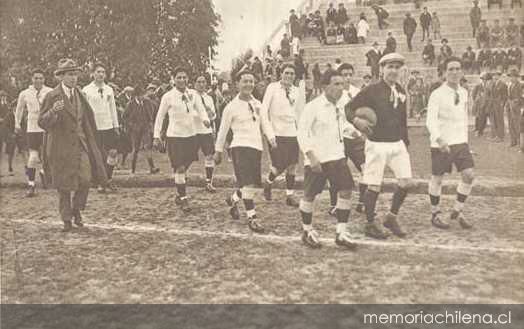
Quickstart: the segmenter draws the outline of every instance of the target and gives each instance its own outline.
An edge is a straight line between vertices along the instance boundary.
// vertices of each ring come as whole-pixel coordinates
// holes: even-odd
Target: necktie
[[[396,89],[396,86],[392,86],[391,88],[390,101],[391,102],[393,103],[393,107],[396,109],[398,105],[398,93]]]

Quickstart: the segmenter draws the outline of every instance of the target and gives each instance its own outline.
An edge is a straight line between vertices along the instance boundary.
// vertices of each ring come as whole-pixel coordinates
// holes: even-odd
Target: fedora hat
[[[71,59],[64,58],[59,60],[57,69],[54,72],[55,75],[60,75],[66,73],[66,72],[77,71],[81,72],[82,71],[81,67],[77,65],[75,61]]]

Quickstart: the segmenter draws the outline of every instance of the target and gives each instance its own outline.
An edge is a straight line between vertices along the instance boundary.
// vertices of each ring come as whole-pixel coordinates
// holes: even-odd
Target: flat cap
[[[392,63],[394,62],[403,64],[405,63],[405,59],[401,54],[397,53],[389,53],[381,58],[379,62],[380,65],[384,65],[388,63]]]
[[[491,79],[491,74],[488,72],[482,72],[480,75],[480,79],[483,80],[487,80]]]

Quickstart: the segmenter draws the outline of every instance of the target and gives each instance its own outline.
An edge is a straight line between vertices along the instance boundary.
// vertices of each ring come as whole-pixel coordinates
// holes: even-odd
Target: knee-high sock
[[[302,222],[304,230],[309,231],[312,227],[313,204],[313,202],[310,202],[303,199],[301,199],[299,207],[301,216],[302,218]]]
[[[175,173],[175,183],[177,191],[178,196],[181,198],[187,197],[186,196],[186,180],[185,173]]]
[[[349,199],[338,198],[337,204],[336,207],[337,227],[336,231],[338,234],[342,233],[346,231],[346,226],[349,220],[351,205],[351,200]]]
[[[336,207],[338,199],[337,191],[334,187],[330,185],[329,189],[330,199],[330,204],[332,207]]]
[[[212,182],[214,167],[214,162],[211,158],[211,160],[207,160],[206,158],[205,163],[206,181],[208,184]]]
[[[432,177],[429,183],[428,190],[431,206],[431,210],[432,214],[433,214],[437,213],[440,209],[439,205],[442,187],[441,180],[434,177]]]
[[[372,222],[375,218],[375,213],[376,203],[378,198],[379,192],[373,191],[368,189],[365,194],[364,200],[366,216],[368,222]]]
[[[242,198],[246,211],[248,218],[252,218],[256,216],[255,206],[253,201],[254,195],[254,189],[250,187],[243,187],[241,190],[242,194]]]
[[[464,204],[467,198],[471,192],[472,186],[472,184],[468,184],[461,181],[458,186],[457,189],[457,196],[456,201],[454,206],[454,210],[457,212],[461,212],[464,206]]]
[[[295,179],[295,175],[293,174],[286,174],[285,178],[286,180],[286,195],[289,196],[294,194]]]
[[[398,187],[393,196],[391,208],[390,210],[392,214],[397,215],[401,206],[403,203],[407,195],[408,191],[404,188]]]

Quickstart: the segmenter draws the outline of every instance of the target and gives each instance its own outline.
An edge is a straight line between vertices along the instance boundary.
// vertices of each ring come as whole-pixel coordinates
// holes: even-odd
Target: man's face
[[[198,77],[195,83],[195,86],[196,90],[200,92],[204,92],[206,90],[207,84],[205,77],[201,76],[202,77]]]
[[[62,81],[67,87],[72,88],[76,86],[78,80],[78,76],[79,72],[77,71],[71,71],[64,73],[62,76]]]
[[[353,70],[349,69],[345,69],[341,71],[341,74],[344,81],[344,89],[349,89],[352,79],[354,73]]]
[[[403,65],[400,63],[394,62],[392,63],[386,63],[383,67],[382,65],[383,74],[385,81],[390,83],[394,83],[398,81],[400,73],[400,69]]]
[[[147,89],[145,93],[146,98],[147,97],[149,97],[153,96],[154,92],[154,90],[152,89]]]
[[[463,76],[463,74],[462,67],[460,62],[449,62],[447,65],[445,73],[446,73],[446,80],[451,83],[455,83],[455,84],[459,83]]]
[[[325,93],[328,98],[336,100],[339,100],[342,95],[343,90],[344,86],[344,78],[341,76],[332,76],[330,82],[325,88]]]
[[[44,75],[41,73],[34,73],[32,77],[32,83],[35,88],[39,89],[43,86],[45,79]]]
[[[101,82],[105,80],[106,76],[106,72],[104,68],[102,67],[97,67],[94,72],[94,78],[96,81]]]
[[[254,89],[255,83],[255,79],[253,75],[251,74],[243,74],[240,79],[238,83],[239,92],[243,95],[246,96],[251,94]]]
[[[295,71],[293,68],[289,67],[288,67],[283,71],[282,75],[282,79],[285,83],[290,84],[292,84],[295,79]]]
[[[183,90],[186,88],[188,80],[188,77],[186,72],[178,72],[174,78],[174,84],[177,89],[179,89]]]
[[[491,77],[493,77],[493,81],[497,82],[500,78],[500,75],[499,74],[495,74]]]

